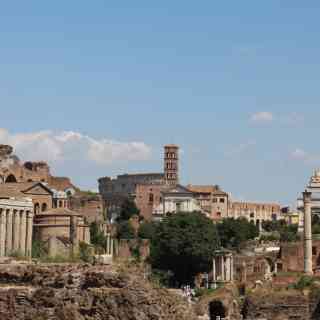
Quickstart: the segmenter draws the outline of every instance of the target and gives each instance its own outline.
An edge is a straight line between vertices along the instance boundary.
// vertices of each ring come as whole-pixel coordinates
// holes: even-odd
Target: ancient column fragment
[[[5,248],[6,230],[6,212],[5,210],[1,208],[0,211],[0,257],[6,256],[5,255]]]
[[[12,253],[13,243],[13,236],[12,232],[13,228],[13,210],[8,209],[7,212],[7,216],[6,235],[6,254],[7,256],[11,254]]]
[[[304,191],[303,195],[304,207],[304,272],[307,274],[313,274],[312,257],[312,228],[311,201],[311,192]]]
[[[73,215],[74,216],[70,216],[70,239],[72,247],[72,255],[74,256],[77,254],[78,250],[78,243],[79,245],[78,236],[78,217]]]
[[[26,239],[27,221],[27,216],[25,211],[21,211],[20,214],[20,236],[19,247],[19,251],[24,257],[26,254]]]
[[[27,211],[27,227],[26,244],[26,256],[31,258],[32,254],[32,242],[33,224],[33,213],[29,211],[28,213]]]
[[[15,210],[13,220],[14,218],[13,227],[13,251],[15,252],[19,251],[20,237],[20,215],[19,211]]]

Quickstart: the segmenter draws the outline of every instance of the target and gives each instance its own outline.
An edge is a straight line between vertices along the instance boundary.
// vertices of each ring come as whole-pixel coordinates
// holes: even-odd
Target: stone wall
[[[143,273],[139,270],[115,270],[108,267],[90,267],[86,265],[69,265],[19,266],[0,266],[0,319],[11,320],[43,320],[47,319],[58,320],[147,320],[151,319],[158,320],[197,320],[196,316],[190,306],[180,297],[164,289],[155,289],[143,277]]]

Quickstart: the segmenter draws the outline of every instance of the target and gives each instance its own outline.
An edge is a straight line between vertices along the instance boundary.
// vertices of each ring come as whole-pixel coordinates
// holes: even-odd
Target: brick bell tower
[[[164,171],[166,184],[171,185],[177,185],[179,182],[179,174],[178,176],[179,170],[179,147],[176,145],[168,145],[164,146]]]

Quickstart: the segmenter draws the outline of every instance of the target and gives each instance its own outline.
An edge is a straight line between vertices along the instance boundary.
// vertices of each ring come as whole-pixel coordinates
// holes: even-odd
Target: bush
[[[79,247],[79,258],[84,262],[92,263],[93,262],[93,258],[92,254],[91,247],[90,245],[84,242],[80,242]]]
[[[298,290],[302,290],[306,288],[311,287],[315,280],[313,277],[309,276],[302,276],[299,280],[294,286],[294,288]]]

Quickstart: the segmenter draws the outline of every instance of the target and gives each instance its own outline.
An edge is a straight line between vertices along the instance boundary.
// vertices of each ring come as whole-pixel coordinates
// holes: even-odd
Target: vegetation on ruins
[[[134,239],[136,236],[134,229],[129,221],[123,221],[119,223],[118,222],[117,231],[117,238],[120,239]]]
[[[262,240],[279,240],[282,242],[293,242],[299,240],[298,231],[298,225],[294,224],[289,224],[284,220],[279,220],[275,221],[265,221],[262,223],[262,227],[265,231],[270,233],[270,234],[262,237]]]
[[[150,260],[151,264],[154,269],[162,271],[162,275],[172,275],[171,279],[167,279],[171,285],[180,285],[189,283],[192,284],[195,276],[199,273],[208,272],[211,266],[214,251],[219,247],[219,237],[216,227],[212,221],[200,213],[197,212],[189,213],[180,212],[165,219],[161,222],[155,225],[154,234],[151,239],[151,253]]]
[[[217,224],[217,227],[222,247],[227,248],[233,248],[238,249],[242,247],[247,241],[255,238],[259,235],[259,231],[255,224],[249,222],[244,218],[236,219],[232,218],[222,219],[222,222]]]
[[[127,221],[131,218],[136,215],[138,216],[140,215],[140,211],[137,207],[134,201],[128,198],[123,202],[123,203],[120,210],[120,214],[117,220],[119,222],[123,221]]]
[[[107,239],[106,237],[101,230],[100,230],[97,222],[92,222],[90,225],[90,241],[92,245],[96,248],[96,251],[103,251],[106,247],[107,243]]]
[[[156,229],[159,223],[160,222],[150,221],[144,221],[140,226],[138,233],[138,237],[142,239],[152,239],[153,237],[156,233]]]

